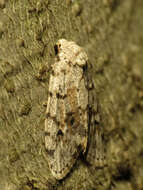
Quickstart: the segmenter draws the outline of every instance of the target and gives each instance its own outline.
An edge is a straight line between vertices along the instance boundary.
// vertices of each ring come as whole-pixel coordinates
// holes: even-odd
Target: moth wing
[[[47,117],[45,123],[45,143],[48,155],[48,161],[49,167],[54,177],[58,179],[65,177],[72,167],[81,151],[85,152],[87,144],[88,122],[87,103],[88,105],[88,92],[85,86],[85,83],[83,75],[83,69],[78,66],[67,65],[65,71],[68,71],[68,74],[60,71],[57,76],[51,76],[50,81],[50,88],[51,92],[48,101],[47,109],[46,113]]]
[[[92,65],[88,64],[88,66],[89,66],[87,75],[88,77],[88,83],[87,81],[89,92],[89,122],[88,141],[88,145],[87,156],[86,158],[88,162],[92,165],[96,167],[103,167],[105,164],[105,152],[103,138],[103,130],[101,126],[101,119],[100,119],[98,102],[94,91],[95,90],[94,87],[93,81],[91,77],[91,71]]]

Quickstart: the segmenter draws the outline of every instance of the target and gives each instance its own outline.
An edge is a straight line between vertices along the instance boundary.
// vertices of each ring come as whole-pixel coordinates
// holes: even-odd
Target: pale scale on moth
[[[98,118],[97,107],[97,102],[93,93],[94,87],[91,76],[91,66],[88,62],[88,57],[84,50],[74,42],[65,40],[66,39],[60,39],[57,43],[55,47],[56,57],[55,62],[52,66],[52,68],[49,85],[49,95],[47,105],[45,125],[45,144],[47,155],[49,167],[53,176],[57,179],[62,179],[69,173],[80,153],[87,153],[86,160],[90,163],[94,165],[102,162],[103,158],[101,135],[101,131],[96,118]]]

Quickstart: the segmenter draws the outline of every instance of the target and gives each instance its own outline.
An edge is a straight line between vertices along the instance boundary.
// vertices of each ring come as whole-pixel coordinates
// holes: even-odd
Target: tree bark
[[[5,190],[51,190],[55,189],[62,190],[77,189],[86,190],[91,190],[95,189],[102,190],[110,189],[115,190],[132,190],[136,189],[141,190],[143,186],[143,98],[143,20],[143,1],[139,0],[135,1],[131,0],[124,1],[120,0],[42,0],[37,1],[31,0],[20,0],[16,1],[12,0],[0,0],[0,180],[0,189]],[[79,158],[69,175],[62,181],[58,181],[53,178],[49,170],[44,145],[44,129],[45,111],[44,102],[47,101],[50,65],[53,63],[54,53],[54,44],[61,38],[68,39],[74,41],[85,49],[93,66],[94,79],[96,92],[99,102],[102,121],[101,128],[103,126],[106,153],[108,166],[103,169],[94,169],[88,166]]]

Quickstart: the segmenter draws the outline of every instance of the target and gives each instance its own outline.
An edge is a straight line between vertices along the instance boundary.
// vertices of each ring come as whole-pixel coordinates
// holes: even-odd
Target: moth
[[[52,65],[49,86],[49,93],[46,112],[45,129],[45,147],[46,149],[49,167],[53,176],[59,180],[64,178],[70,171],[77,159],[80,153],[87,154],[86,158],[89,163],[94,164],[103,160],[102,149],[102,144],[101,131],[99,125],[99,119],[97,109],[97,103],[96,98],[94,94],[94,86],[92,80],[91,73],[92,67],[89,63],[87,55],[84,50],[73,41],[68,41],[64,39],[60,39],[55,46],[55,52],[56,56],[54,64]]]

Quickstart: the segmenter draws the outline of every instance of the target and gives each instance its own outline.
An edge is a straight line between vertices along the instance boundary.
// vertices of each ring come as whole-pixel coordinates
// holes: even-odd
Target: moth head
[[[55,51],[55,55],[59,55],[57,56],[61,59],[59,60],[67,60],[74,65],[79,65],[77,66],[84,67],[86,64],[88,59],[87,55],[83,49],[78,45],[75,42],[66,40],[65,39],[62,39],[58,40],[58,41],[54,47]]]
[[[55,55],[58,55],[64,47],[64,44],[68,41],[64,39],[60,39],[60,41],[59,39],[57,43],[56,43],[54,47],[55,53]]]

